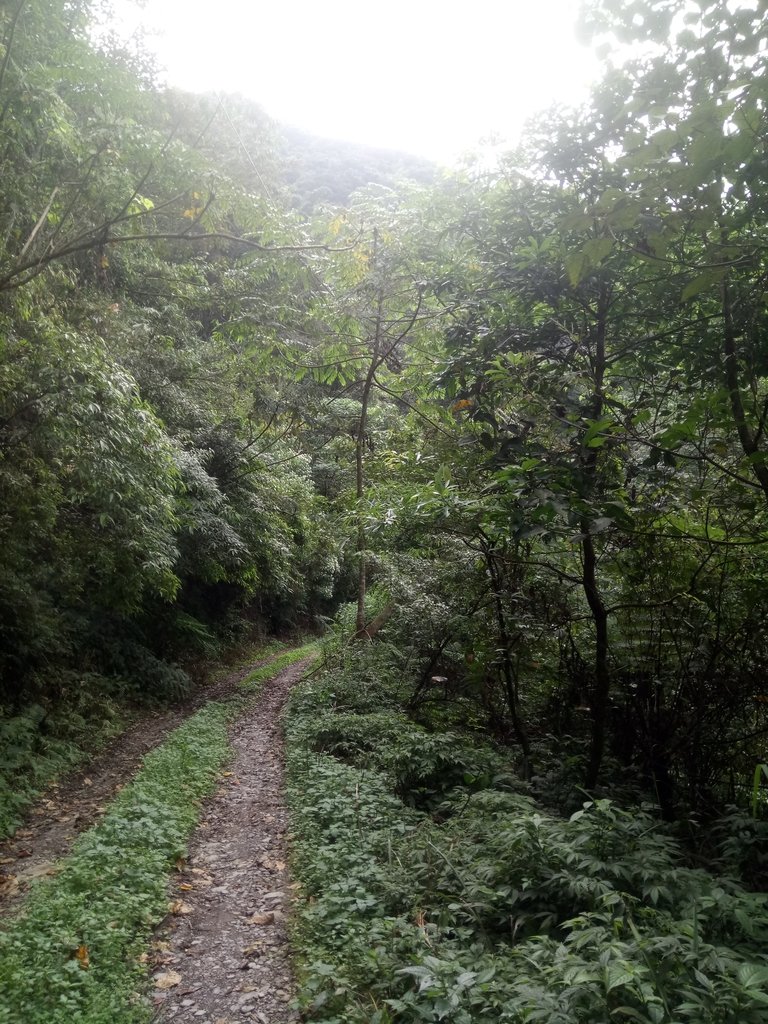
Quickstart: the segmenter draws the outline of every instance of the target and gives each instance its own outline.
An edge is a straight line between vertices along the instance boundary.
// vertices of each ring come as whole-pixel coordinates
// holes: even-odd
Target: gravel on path
[[[78,836],[101,818],[110,802],[123,786],[133,778],[141,766],[144,757],[164,740],[166,736],[208,701],[224,699],[236,691],[237,686],[247,675],[280,655],[273,655],[228,673],[173,707],[144,714],[111,743],[85,767],[50,788],[28,813],[24,825],[10,838],[0,842],[0,917],[8,921],[20,908],[34,879],[57,872],[56,862],[67,855]]]
[[[153,956],[154,999],[157,1024],[284,1024],[299,1018],[290,1005],[294,992],[286,928],[286,914],[290,893],[286,846],[287,814],[284,799],[284,753],[280,716],[291,688],[301,678],[313,658],[293,664],[266,683],[255,707],[232,724],[231,739],[235,753],[231,764],[222,776],[218,792],[206,802],[198,828],[190,841],[189,854],[172,881],[171,898],[172,911],[157,936]]]

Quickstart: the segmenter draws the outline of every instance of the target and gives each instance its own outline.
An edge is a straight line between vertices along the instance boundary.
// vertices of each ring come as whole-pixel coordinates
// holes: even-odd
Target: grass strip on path
[[[99,687],[109,687],[111,681],[94,676],[78,682],[66,703],[51,708],[32,703],[10,718],[0,707],[0,840],[11,836],[22,823],[26,812],[54,781],[82,767],[141,716],[141,709],[124,696],[101,691]],[[232,663],[224,664],[208,675],[206,686],[216,682],[240,668],[244,669],[258,660],[267,660],[286,653],[286,641],[271,640],[250,645],[240,651]],[[44,734],[39,727],[44,719],[46,728]]]
[[[292,664],[316,653],[319,645],[315,642],[311,642],[303,646],[286,652],[268,663],[256,669],[245,677],[240,684],[241,690],[247,693],[259,692],[264,682]]]
[[[228,702],[211,703],[195,714],[146,757],[141,771],[114,801],[101,821],[80,838],[54,878],[41,883],[30,895],[23,914],[0,934],[0,1024],[145,1024],[152,1016],[148,999],[135,993],[145,984],[146,970],[141,957],[153,929],[168,912],[167,881],[176,860],[185,854],[187,840],[198,819],[202,799],[213,790],[218,774],[230,756],[227,728],[231,720],[248,707],[264,682],[292,663],[312,654],[314,644],[290,651],[245,678],[242,694]]]

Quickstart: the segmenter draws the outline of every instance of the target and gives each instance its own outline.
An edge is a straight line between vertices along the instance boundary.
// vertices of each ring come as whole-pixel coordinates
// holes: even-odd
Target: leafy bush
[[[592,1024],[601,1021],[653,1024],[761,1024],[768,1005],[768,898],[747,892],[732,878],[685,866],[682,847],[645,810],[624,811],[608,800],[589,801],[568,819],[544,811],[504,771],[499,754],[459,735],[424,731],[392,706],[372,710],[372,684],[363,682],[358,711],[348,674],[334,671],[297,688],[288,712],[289,788],[296,872],[302,886],[293,935],[300,958],[300,1002],[306,1018],[327,1024],[408,1021]],[[384,695],[398,689],[392,679],[378,679]]]
[[[295,740],[310,750],[325,753],[360,768],[372,768],[381,773],[395,793],[407,802],[420,806],[434,806],[437,800],[457,786],[480,788],[500,779],[506,767],[504,760],[487,745],[478,745],[455,733],[432,732],[410,720],[403,712],[379,709],[387,704],[386,688],[382,694],[380,685],[360,681],[357,692],[350,685],[351,673],[348,669],[327,674],[312,692],[315,703],[312,714],[300,715],[299,710],[306,698],[300,690],[292,699],[292,707],[300,720],[296,726]],[[350,704],[363,710],[347,710]]]
[[[40,884],[31,895],[22,916],[0,933],[0,1023],[5,1024],[61,1024],[75,1020],[83,1024],[144,1023],[152,1015],[148,1005],[134,994],[145,974],[138,957],[142,942],[167,911],[166,883],[173,861],[184,854],[187,836],[198,815],[200,798],[209,792],[228,752],[226,725],[234,708],[221,704],[210,704],[177,729],[163,745],[148,755],[139,776],[120,793],[101,822],[80,838],[58,877]],[[86,950],[90,964],[85,970],[77,956],[79,946]]]
[[[71,675],[58,683],[67,686],[68,703],[55,705],[32,703],[16,712],[0,708],[0,836],[10,835],[20,823],[24,812],[34,799],[54,778],[79,765],[123,728],[128,712],[108,693],[107,680],[89,675],[75,677]]]

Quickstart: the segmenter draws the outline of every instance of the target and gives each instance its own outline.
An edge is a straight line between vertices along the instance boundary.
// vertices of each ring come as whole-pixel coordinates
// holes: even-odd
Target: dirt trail
[[[289,692],[311,661],[310,657],[287,668],[266,684],[255,708],[233,725],[231,736],[235,755],[218,791],[205,805],[200,825],[190,843],[188,862],[172,881],[171,897],[176,911],[159,932],[154,968],[156,1021],[165,1024],[282,1024],[299,1018],[289,1006],[293,991],[285,925],[285,912],[290,890],[286,867],[287,814],[283,799],[283,744],[279,718]]]
[[[52,787],[32,808],[23,827],[10,839],[0,842],[0,915],[6,919],[21,905],[33,879],[56,873],[55,863],[68,853],[77,837],[101,817],[112,798],[137,772],[145,755],[161,743],[168,734],[208,701],[226,698],[249,673],[280,655],[274,655],[233,671],[210,685],[203,687],[187,700],[172,708],[142,716],[84,768],[65,781]]]

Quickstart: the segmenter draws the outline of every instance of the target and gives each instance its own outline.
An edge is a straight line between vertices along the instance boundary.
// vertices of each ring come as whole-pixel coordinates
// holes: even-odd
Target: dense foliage
[[[121,727],[131,702],[182,696],[195,666],[250,631],[326,621],[329,675],[295,699],[291,729],[299,869],[312,898],[300,941],[322,961],[306,973],[307,1010],[325,1019],[743,1021],[765,1015],[764,927],[765,847],[768,622],[768,355],[766,351],[766,5],[725,0],[590,0],[581,27],[606,57],[606,73],[584,111],[543,114],[514,151],[488,166],[438,176],[418,162],[281,134],[257,106],[238,98],[193,97],[158,87],[148,60],[93,27],[102,8],[85,0],[17,0],[0,8],[0,741],[0,830],[12,829],[35,791]]]
[[[296,430],[307,389],[283,387],[275,376],[273,351],[302,326],[316,277],[304,233],[280,198],[269,124],[257,108],[221,105],[154,91],[136,57],[107,42],[98,50],[90,40],[88,4],[37,1],[4,6],[0,15],[0,167],[4,198],[0,223],[0,704],[6,717],[0,767],[24,805],[29,772],[44,783],[47,769],[63,770],[81,745],[105,737],[102,720],[117,714],[115,698],[178,697],[190,685],[186,668],[243,635],[246,628],[285,629],[321,611],[333,592],[338,551]],[[14,820],[13,806],[0,812],[3,830]]]
[[[764,1021],[768,999],[768,961],[763,950],[768,929],[767,897],[747,892],[737,877],[766,836],[765,827],[746,818],[729,817],[710,836],[709,859],[720,875],[687,865],[682,845],[645,810],[624,811],[608,799],[587,800],[568,818],[538,806],[497,749],[431,724],[429,731],[403,713],[414,679],[390,652],[348,654],[340,665],[295,691],[289,715],[289,789],[295,833],[295,867],[302,882],[295,928],[300,960],[300,1001],[307,1019],[328,1022],[442,1021],[589,1024],[598,1021],[635,1021],[641,1024],[737,1024]]]

